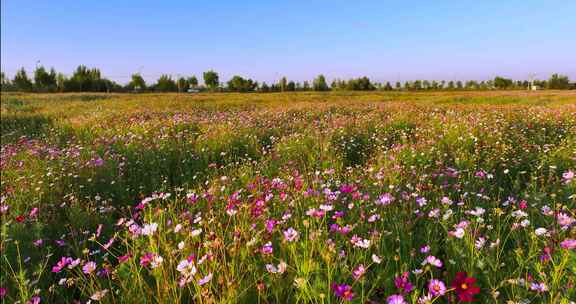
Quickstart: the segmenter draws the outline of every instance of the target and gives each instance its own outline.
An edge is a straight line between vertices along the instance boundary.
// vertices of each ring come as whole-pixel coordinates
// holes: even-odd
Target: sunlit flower
[[[408,304],[404,299],[402,295],[392,295],[387,298],[387,304]]]
[[[353,300],[354,294],[350,285],[344,284],[339,285],[335,283],[333,283],[331,287],[334,292],[336,295],[338,297],[345,301],[349,301]]]
[[[433,279],[429,282],[428,287],[428,289],[431,294],[436,297],[439,296],[441,296],[445,294],[447,289],[446,288],[445,284],[441,280]]]
[[[299,237],[299,233],[294,229],[291,227],[289,228],[283,232],[285,240],[289,242],[297,241]]]

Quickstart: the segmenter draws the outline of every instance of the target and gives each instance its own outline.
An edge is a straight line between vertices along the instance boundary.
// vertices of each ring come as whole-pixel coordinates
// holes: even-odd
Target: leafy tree
[[[38,91],[56,91],[56,71],[52,68],[48,73],[43,66],[39,66],[41,67],[37,67],[34,73],[34,85]]]
[[[13,84],[16,90],[23,91],[31,91],[33,87],[32,81],[28,78],[26,71],[22,67],[21,69],[17,71],[13,80]]]
[[[215,90],[219,85],[219,74],[212,70],[210,70],[203,73],[203,77],[205,85],[212,90]]]
[[[296,86],[295,82],[291,81],[289,81],[286,86],[286,91],[294,91],[296,90]]]
[[[313,82],[313,90],[316,91],[328,91],[329,89],[328,85],[327,85],[325,77],[322,75],[320,75],[316,77]]]
[[[548,79],[547,86],[550,89],[569,89],[570,85],[570,82],[568,77],[563,75],[555,74],[554,74]]]
[[[64,74],[60,73],[58,73],[56,77],[56,84],[58,92],[64,92],[65,88],[65,84],[67,80]]]
[[[402,86],[400,82],[398,80],[395,84],[396,91],[397,90],[401,90]]]
[[[128,83],[128,88],[131,90],[145,90],[146,88],[146,83],[142,76],[138,73],[131,75],[131,80],[129,84]]]
[[[229,80],[227,84],[230,91],[241,92],[245,92],[252,91],[256,88],[257,84],[251,79],[245,79],[240,76],[236,75],[234,76],[233,76],[231,80]]]
[[[493,83],[494,87],[498,89],[505,89],[510,88],[513,86],[513,82],[512,79],[509,79],[497,76],[494,80]]]
[[[392,91],[393,89],[390,83],[391,82],[386,82],[385,87],[384,85],[384,90],[387,91]]]
[[[196,76],[192,76],[187,79],[188,83],[191,88],[195,88],[198,87],[198,78],[197,80]]]
[[[266,92],[270,92],[270,87],[265,83],[267,82],[263,82],[261,86],[260,87],[260,91],[266,93]]]
[[[168,75],[165,74],[161,75],[154,87],[155,91],[166,92],[174,92],[178,90],[177,85],[175,81]]]
[[[182,90],[186,91],[190,86],[190,85],[187,79],[183,77],[180,77],[177,81],[177,88],[178,92],[181,92]]]

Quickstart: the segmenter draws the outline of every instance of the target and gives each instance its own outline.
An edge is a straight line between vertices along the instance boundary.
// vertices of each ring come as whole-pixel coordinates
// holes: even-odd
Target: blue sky
[[[117,0],[77,1],[1,0],[1,68],[10,76],[23,65],[30,73],[38,60],[45,66],[70,74],[77,65],[83,64],[100,68],[105,76],[123,83],[127,82],[130,74],[140,71],[150,82],[163,73],[201,76],[202,70],[215,69],[224,81],[236,74],[270,82],[286,75],[289,79],[307,80],[322,72],[328,79],[367,76],[378,81],[425,79],[487,79],[500,75],[525,80],[529,73],[536,73],[538,78],[547,78],[551,73],[558,72],[576,79],[576,1],[541,0],[421,1],[338,1],[121,1]]]

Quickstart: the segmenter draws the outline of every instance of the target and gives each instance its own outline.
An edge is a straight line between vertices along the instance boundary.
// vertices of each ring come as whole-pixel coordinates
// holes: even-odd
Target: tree
[[[165,74],[161,75],[154,87],[155,90],[162,92],[173,92],[177,91],[177,85],[175,81],[168,75]]]
[[[196,76],[192,76],[190,77],[189,77],[187,81],[188,81],[189,86],[192,88],[196,88],[198,85],[198,78],[197,80]]]
[[[393,88],[392,87],[390,83],[391,82],[386,82],[385,87],[384,85],[384,90],[387,91],[392,91]]]
[[[190,86],[187,79],[183,77],[180,77],[177,81],[177,86],[178,92],[181,92],[182,90],[186,91]]]
[[[146,88],[146,83],[142,76],[138,73],[136,74],[131,75],[131,80],[129,84],[128,83],[128,88],[131,90],[145,90]]]
[[[31,91],[33,87],[32,81],[28,78],[26,71],[22,67],[21,69],[17,71],[13,80],[13,84],[16,90],[23,91]]]
[[[309,91],[310,89],[310,85],[308,81],[304,81],[303,84],[302,90],[305,91]]]
[[[493,83],[494,87],[498,89],[505,89],[509,88],[513,86],[513,82],[512,79],[509,79],[497,76],[494,80]]]
[[[0,91],[9,91],[13,89],[10,81],[6,76],[4,72],[0,72]]]
[[[296,89],[296,85],[294,81],[289,81],[286,86],[286,91],[295,91]]]
[[[251,79],[245,79],[240,76],[236,75],[232,77],[232,79],[228,81],[227,85],[229,90],[231,91],[240,92],[245,92],[252,91],[256,88],[257,84]]]
[[[203,77],[205,85],[212,90],[215,90],[219,85],[219,76],[215,71],[211,70],[210,70],[203,73]]]
[[[58,73],[56,79],[56,84],[58,92],[64,92],[65,88],[65,84],[67,80],[64,74],[60,73]]]
[[[553,74],[549,79],[547,83],[548,90],[549,89],[569,89],[570,85],[570,82],[568,77],[563,75],[555,74]]]
[[[316,91],[328,91],[329,89],[328,85],[327,85],[325,77],[322,75],[320,75],[316,77],[313,82],[313,90]]]
[[[265,93],[270,91],[270,87],[265,83],[267,82],[263,82],[261,86],[260,85],[260,90],[261,92],[265,92]]]
[[[282,92],[286,91],[287,84],[287,80],[286,77],[282,77],[280,81],[279,82],[280,91]]]
[[[56,91],[56,71],[52,68],[49,73],[45,69],[42,65],[41,67],[37,67],[34,73],[34,85],[38,91]]]

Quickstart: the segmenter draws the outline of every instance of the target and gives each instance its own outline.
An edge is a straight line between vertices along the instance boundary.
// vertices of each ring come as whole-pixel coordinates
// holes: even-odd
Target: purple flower
[[[385,193],[381,195],[380,195],[378,199],[375,203],[378,205],[387,205],[391,204],[394,200],[395,198],[389,193]]]
[[[276,224],[276,220],[272,219],[266,221],[266,229],[268,233],[272,233]]]
[[[261,249],[261,252],[264,254],[272,254],[273,252],[273,247],[271,242],[267,242]]]
[[[546,292],[548,289],[545,283],[539,283],[533,282],[532,284],[531,282],[530,289],[533,291],[537,291],[535,292],[541,293]]]
[[[402,295],[392,295],[387,298],[387,304],[407,304],[407,303],[404,299]]]
[[[7,294],[7,289],[3,287],[0,287],[0,299],[4,298]]]
[[[429,282],[428,288],[430,292],[433,296],[441,296],[445,294],[446,292],[446,286],[441,280],[433,279]]]
[[[26,303],[29,304],[39,304],[41,302],[41,298],[38,296],[34,296]]]
[[[354,298],[354,294],[350,285],[344,284],[339,285],[335,283],[333,283],[331,287],[334,292],[336,296],[346,301],[350,301]]]
[[[52,272],[54,273],[58,273],[65,267],[70,263],[72,262],[72,258],[68,257],[62,257],[60,261],[58,261],[56,265],[52,267]]]

